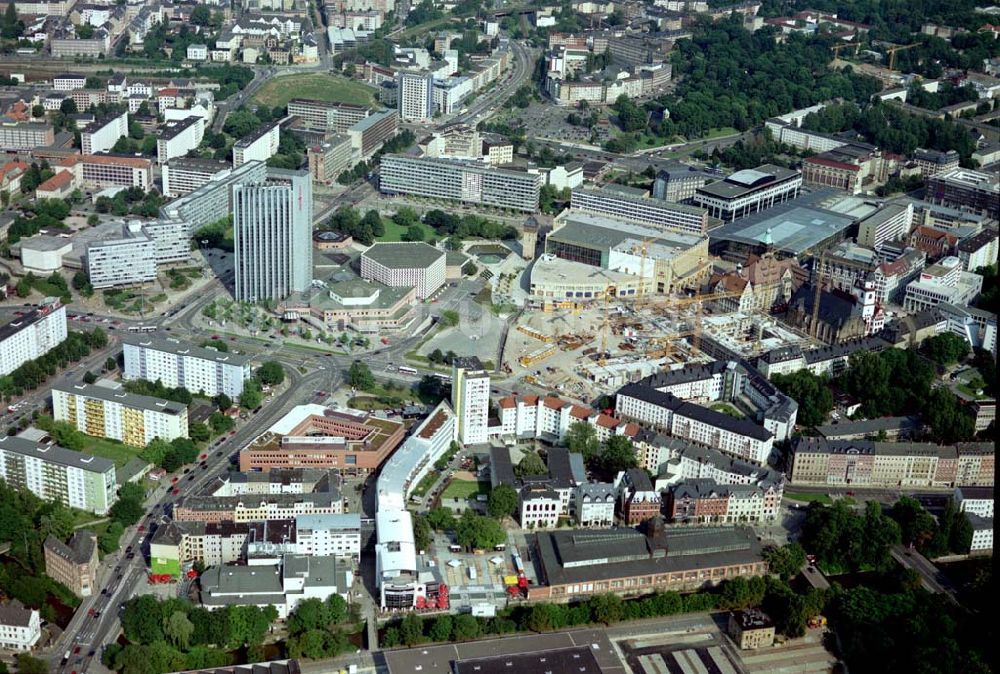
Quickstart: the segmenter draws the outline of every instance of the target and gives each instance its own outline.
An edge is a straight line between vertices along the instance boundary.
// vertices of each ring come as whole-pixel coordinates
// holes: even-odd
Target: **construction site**
[[[714,356],[702,352],[702,338],[706,337],[749,359],[779,346],[798,345],[806,347],[815,343],[809,336],[784,324],[763,312],[747,313],[738,310],[739,292],[695,293],[678,297],[646,296],[642,293],[631,299],[612,298],[615,289],[608,289],[603,299],[523,314],[508,334],[504,352],[503,370],[514,378],[588,403],[610,390],[663,370],[674,369],[688,364],[715,360]]]

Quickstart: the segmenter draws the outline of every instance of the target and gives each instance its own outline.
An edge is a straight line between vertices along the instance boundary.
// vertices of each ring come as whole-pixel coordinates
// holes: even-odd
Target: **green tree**
[[[442,507],[437,507],[430,510],[426,516],[427,524],[437,531],[446,531],[453,530],[456,525],[456,521],[450,509]]]
[[[240,407],[247,410],[251,410],[260,406],[263,401],[263,393],[260,383],[255,379],[249,379],[244,384],[243,392],[240,394],[239,401]]]
[[[476,514],[472,509],[466,509],[456,525],[456,534],[457,542],[465,548],[482,549],[491,549],[506,541],[506,535],[499,523],[494,519]]]
[[[593,595],[589,602],[591,615],[593,621],[610,625],[618,622],[622,620],[624,614],[623,603],[621,597],[617,595],[609,593]]]
[[[31,655],[26,653],[18,653],[15,659],[18,674],[48,674],[48,666],[46,662]]]
[[[232,407],[233,403],[232,399],[224,393],[221,393],[212,399],[219,411],[225,411]]]
[[[273,386],[279,385],[284,382],[285,374],[283,366],[278,361],[267,361],[261,365],[256,374],[261,383]]]
[[[967,341],[952,332],[946,332],[930,337],[922,342],[921,349],[925,355],[939,365],[944,366],[959,362],[967,356],[970,350]]]
[[[488,499],[488,511],[491,516],[500,519],[505,517],[512,516],[517,512],[519,500],[516,490],[511,485],[501,484],[491,490]]]
[[[402,620],[399,627],[400,635],[403,643],[408,646],[412,646],[420,643],[423,639],[423,620],[421,616],[410,611]]]
[[[290,633],[299,634],[313,630],[324,628],[330,623],[328,607],[323,600],[316,598],[309,598],[301,601],[288,619],[288,628]]]
[[[834,405],[833,397],[826,380],[813,374],[807,370],[801,370],[787,375],[776,374],[771,377],[771,381],[798,404],[798,424],[805,426],[815,426],[824,423]]]
[[[481,633],[480,623],[475,617],[469,614],[460,614],[454,618],[452,637],[452,641],[466,641],[475,639],[479,637]]]
[[[585,422],[578,421],[571,424],[568,428],[563,441],[571,452],[582,454],[585,460],[589,460],[593,457],[598,455],[600,451],[600,442],[597,437],[596,430],[592,425]]]
[[[800,544],[794,543],[778,547],[769,547],[764,550],[763,556],[768,565],[769,571],[777,575],[783,579],[788,580],[796,576],[805,565],[806,561],[806,553]]]
[[[438,642],[442,642],[447,641],[451,638],[453,626],[453,621],[451,616],[447,615],[443,615],[435,619],[431,624],[428,635],[431,641]]]
[[[354,361],[351,365],[348,372],[348,383],[352,388],[363,391],[370,391],[374,389],[376,384],[374,377],[368,365],[360,361]]]
[[[108,554],[118,549],[121,536],[125,529],[120,522],[111,522],[102,534],[98,538],[98,547],[103,554]]]
[[[636,467],[638,463],[635,449],[630,439],[624,436],[618,435],[610,437],[600,458],[601,465],[609,474],[616,474],[627,469]]]
[[[537,453],[533,451],[526,451],[515,468],[515,472],[518,477],[548,475],[548,470],[545,464]]]
[[[188,618],[187,613],[181,610],[176,610],[165,619],[163,627],[163,632],[178,649],[185,650],[188,648],[189,642],[194,630],[194,626]]]

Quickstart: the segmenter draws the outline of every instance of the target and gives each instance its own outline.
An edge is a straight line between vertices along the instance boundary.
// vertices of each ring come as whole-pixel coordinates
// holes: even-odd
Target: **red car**
[[[204,453],[199,456],[200,460],[205,460],[208,456],[208,454],[206,453]]]
[[[73,654],[78,654],[81,652],[81,648],[80,646],[76,646],[73,651]]]
[[[172,491],[172,494],[176,496],[177,495],[179,494],[179,490],[178,488],[174,488]]]
[[[177,482],[179,478],[177,476],[173,476],[171,480],[172,483],[176,483]]]
[[[145,531],[145,526],[140,524],[137,530],[140,534],[141,533]]]

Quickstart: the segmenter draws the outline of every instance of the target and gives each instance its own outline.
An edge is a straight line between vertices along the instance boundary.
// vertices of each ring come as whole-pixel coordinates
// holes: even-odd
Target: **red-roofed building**
[[[30,167],[27,163],[21,160],[14,160],[0,166],[0,194],[13,194],[20,190],[21,179],[25,173]]]
[[[57,173],[37,187],[35,193],[36,199],[67,199],[77,187],[74,174],[70,171],[65,170]]]
[[[959,240],[957,236],[948,232],[924,226],[919,226],[910,234],[910,245],[926,253],[929,258],[936,259],[949,254],[953,251]]]
[[[552,442],[561,442],[572,423],[587,423],[595,428],[599,440],[603,442],[614,435],[628,434],[632,438],[638,431],[638,427],[589,407],[572,403],[553,396],[542,398],[534,395],[516,396],[511,395],[499,400],[500,422],[497,432],[504,438],[513,439],[522,438],[543,439]],[[626,433],[628,426],[632,426],[630,433]]]

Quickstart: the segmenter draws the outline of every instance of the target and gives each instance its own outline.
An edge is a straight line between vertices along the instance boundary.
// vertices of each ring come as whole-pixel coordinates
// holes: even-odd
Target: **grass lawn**
[[[442,493],[441,498],[446,499],[451,498],[466,499],[474,497],[480,494],[487,495],[489,492],[489,486],[486,482],[463,480],[452,480]]]
[[[440,475],[436,472],[433,471],[425,475],[413,490],[411,495],[419,497],[423,497],[433,485]]]
[[[805,502],[818,502],[827,505],[832,504],[832,500],[827,494],[812,494],[788,492],[784,492],[783,496],[788,499]]]
[[[383,219],[385,231],[384,235],[375,239],[380,242],[398,242],[403,240],[402,237],[408,228],[399,225],[387,218]],[[423,230],[425,242],[436,236],[433,229],[421,223],[417,225]]]
[[[262,86],[253,97],[253,102],[271,107],[286,105],[291,98],[302,98],[353,104],[368,104],[373,102],[374,89],[364,84],[344,78],[322,73],[308,73],[274,78]]]
[[[733,127],[720,127],[710,129],[703,138],[703,140],[708,140],[726,136],[735,135],[739,133],[739,131]]]
[[[746,416],[741,413],[738,409],[727,403],[719,402],[711,405],[711,409],[716,411],[738,419],[742,419]]]
[[[112,460],[115,464],[116,468],[120,468],[126,464],[131,458],[138,456],[141,450],[127,445],[106,439],[87,436],[87,446],[83,452]]]

